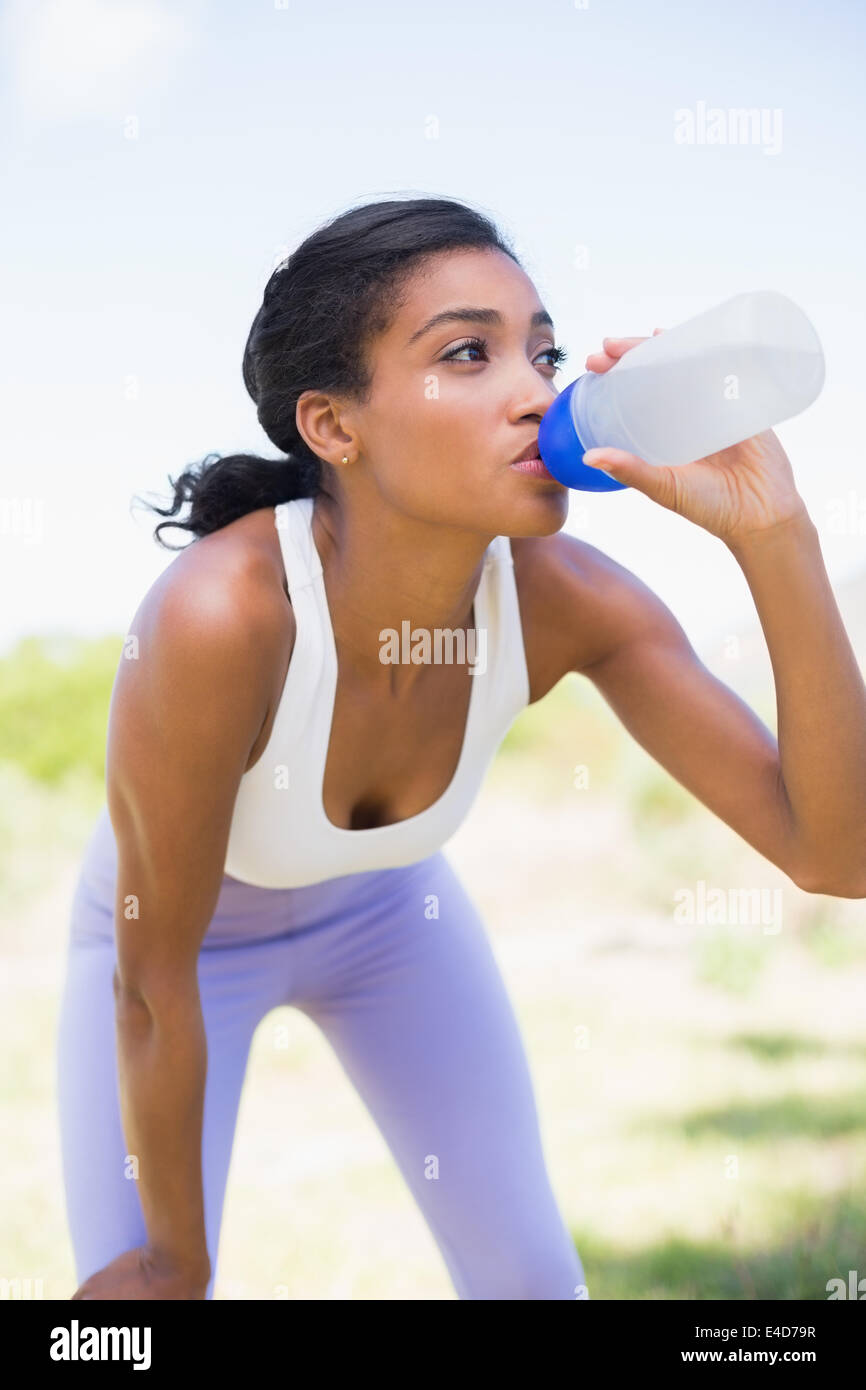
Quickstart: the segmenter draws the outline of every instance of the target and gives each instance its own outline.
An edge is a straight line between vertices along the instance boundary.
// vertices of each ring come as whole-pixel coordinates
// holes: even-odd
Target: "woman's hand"
[[[663,507],[674,511],[730,544],[756,532],[763,532],[808,514],[804,502],[797,491],[790,462],[775,433],[770,429],[704,458],[679,466],[654,466],[626,451],[612,448],[588,449],[582,460],[589,466],[599,466],[616,480],[635,488]],[[603,351],[587,356],[586,369],[601,373],[612,368],[622,355],[646,338],[604,338]]]
[[[194,1271],[186,1268],[166,1257],[159,1257],[146,1245],[124,1253],[90,1276],[72,1295],[72,1300],[204,1300],[210,1274],[203,1269]]]

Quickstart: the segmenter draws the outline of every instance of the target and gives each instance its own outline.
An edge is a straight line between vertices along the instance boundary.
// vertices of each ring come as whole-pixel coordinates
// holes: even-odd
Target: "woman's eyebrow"
[[[494,308],[471,307],[461,307],[441,311],[431,318],[410,336],[405,346],[410,346],[423,335],[435,327],[447,322],[468,321],[490,326],[502,324],[503,318],[500,312]],[[530,327],[539,327],[545,325],[553,327],[553,320],[545,309],[534,312],[530,320]]]

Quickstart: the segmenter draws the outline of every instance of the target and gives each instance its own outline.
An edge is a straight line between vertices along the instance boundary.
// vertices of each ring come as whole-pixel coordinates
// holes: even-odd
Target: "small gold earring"
[[[348,462],[348,458],[347,456],[343,456],[342,460],[341,460],[343,464],[347,464]]]

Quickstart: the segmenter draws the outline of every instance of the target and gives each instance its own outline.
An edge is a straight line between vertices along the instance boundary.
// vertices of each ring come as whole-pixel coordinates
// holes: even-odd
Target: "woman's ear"
[[[356,437],[343,427],[341,409],[335,399],[320,391],[308,390],[301,393],[296,406],[295,422],[297,430],[307,445],[317,457],[338,467],[343,458],[357,456],[358,449]]]

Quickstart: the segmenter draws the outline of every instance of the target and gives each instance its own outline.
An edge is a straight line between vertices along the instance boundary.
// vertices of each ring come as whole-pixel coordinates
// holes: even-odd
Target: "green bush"
[[[122,636],[107,636],[97,639],[29,636],[0,660],[0,761],[13,763],[36,781],[50,787],[64,782],[70,773],[83,774],[104,782],[107,721],[112,687],[122,649]]]

